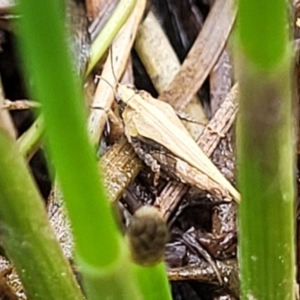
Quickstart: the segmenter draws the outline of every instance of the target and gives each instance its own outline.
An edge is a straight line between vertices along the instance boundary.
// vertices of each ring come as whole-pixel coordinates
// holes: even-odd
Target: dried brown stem
[[[1,107],[2,109],[11,110],[23,110],[27,109],[36,108],[41,106],[38,102],[27,100],[20,100],[12,101],[5,99],[7,100],[4,100],[2,105]]]
[[[159,99],[167,102],[172,105],[174,109],[183,109],[187,103],[189,103],[193,96],[200,88],[215,64],[225,45],[234,22],[236,14],[236,6],[234,0],[222,1],[216,1],[209,14],[205,23],[194,44],[175,78],[165,91],[159,96]]]
[[[113,43],[112,48],[105,63],[101,77],[105,79],[100,81],[97,87],[91,107],[110,108],[114,100],[116,82],[117,78],[120,78],[125,68],[136,33],[145,8],[142,2],[141,2],[136,5],[134,10],[124,26],[123,26]],[[88,127],[90,134],[93,143],[98,144],[106,119],[106,114],[104,110],[95,109],[90,112],[88,123]]]
[[[228,44],[224,49],[218,60],[216,64],[210,73],[209,79],[210,89],[210,99],[211,115],[213,116],[225,98],[231,87],[233,83],[233,68],[230,56]]]
[[[216,272],[213,269],[211,265],[201,260],[200,264],[186,266],[180,268],[168,269],[168,274],[169,280],[176,281],[195,280],[199,282],[208,283],[218,285],[218,280]],[[238,297],[239,291],[238,269],[236,260],[228,260],[224,261],[216,261],[216,265],[220,274],[222,278],[226,278],[226,282],[224,282],[225,287],[235,296]]]
[[[158,94],[161,94],[171,83],[180,69],[180,63],[164,31],[161,27],[160,23],[152,12],[150,11],[147,16],[139,27],[135,43],[135,48]],[[191,135],[195,139],[199,137],[205,127],[198,124],[207,124],[208,121],[200,101],[196,95],[194,95],[191,102],[184,108],[184,111],[200,123],[196,124],[188,122],[184,122],[184,124]]]

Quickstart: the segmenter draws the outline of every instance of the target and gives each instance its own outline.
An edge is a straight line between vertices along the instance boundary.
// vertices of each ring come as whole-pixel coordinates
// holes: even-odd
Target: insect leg
[[[96,109],[103,110],[106,114],[108,118],[113,124],[118,124],[116,125],[122,124],[122,122],[115,114],[111,108],[107,108],[98,106],[90,106],[91,109]]]
[[[158,183],[158,180],[160,176],[160,165],[157,161],[149,152],[143,148],[146,147],[141,141],[136,138],[132,138],[131,141],[131,143],[138,157],[143,161],[144,161],[147,166],[149,166],[154,173],[154,185],[155,187]]]

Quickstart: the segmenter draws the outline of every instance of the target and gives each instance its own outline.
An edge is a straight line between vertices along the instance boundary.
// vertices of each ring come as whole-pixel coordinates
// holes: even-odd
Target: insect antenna
[[[113,52],[112,43],[109,47],[110,55],[111,64],[112,72],[114,78],[117,84],[118,84],[118,80],[116,75],[114,71],[113,64]]]
[[[120,96],[117,91],[117,88],[119,84],[117,77],[114,71],[113,62],[113,50],[112,43],[109,47],[110,55],[111,67],[113,76],[116,83],[115,94],[115,99],[117,103],[121,103],[122,101],[121,97]]]
[[[122,99],[118,91],[119,83],[114,70],[113,63],[113,54],[112,45],[110,45],[108,50],[109,52],[110,58],[109,58],[111,66],[111,74],[113,77],[110,81],[100,75],[97,75],[96,78],[97,78],[104,81],[106,83],[111,87],[114,93],[114,97],[117,104],[118,104],[119,112],[121,114],[125,108],[126,105]],[[96,107],[92,107],[95,109],[102,109],[104,108]],[[109,82],[112,80],[114,80],[114,82]]]
[[[102,76],[100,75],[96,75],[96,78],[102,80],[108,84],[114,91],[115,89],[115,87],[106,79]]]
[[[108,82],[108,80],[103,78],[102,76],[98,76],[98,78],[102,79],[111,86],[115,93],[115,101],[119,104],[120,112],[122,112],[123,111],[125,107],[127,102],[132,98],[134,97],[134,95],[124,101],[125,100],[121,98],[123,97],[119,94],[118,88],[120,85],[115,72],[113,65],[114,65],[113,58],[113,50],[112,43],[109,47],[109,51],[111,67],[112,74],[114,79],[116,83],[116,87],[112,87],[114,86],[112,84]],[[137,94],[137,90],[133,87],[130,88],[133,89]]]

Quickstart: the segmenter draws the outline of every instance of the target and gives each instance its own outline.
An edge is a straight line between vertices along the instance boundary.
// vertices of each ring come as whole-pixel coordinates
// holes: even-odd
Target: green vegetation
[[[26,17],[19,19],[19,46],[27,75],[34,83],[30,95],[42,103],[43,120],[37,119],[39,127],[16,143],[0,125],[0,217],[1,241],[8,256],[13,262],[21,279],[29,299],[65,299],[84,300],[82,291],[78,288],[70,267],[55,239],[39,195],[28,170],[25,160],[40,143],[41,133],[45,130],[45,142],[62,191],[73,230],[75,242],[75,259],[80,268],[87,299],[147,299],[171,299],[170,292],[163,263],[147,268],[135,265],[131,261],[128,248],[118,229],[101,182],[101,173],[97,167],[96,156],[87,134],[85,113],[80,80],[74,74],[66,41],[64,21],[61,17],[61,1],[21,0],[18,11]],[[292,50],[289,40],[287,2],[283,0],[259,1],[239,0],[239,14],[236,33],[236,66],[240,88],[240,108],[237,133],[238,151],[238,182],[242,197],[239,214],[239,255],[241,275],[241,299],[294,299],[295,268],[294,241],[295,236],[294,221],[294,148],[292,101]],[[92,48],[93,60],[88,69],[89,73],[96,62],[100,58],[134,6],[135,1],[121,1],[119,8],[124,11],[124,16],[116,14],[109,24],[109,35],[103,35]]]
[[[35,83],[31,90],[31,96],[42,103],[46,145],[59,182],[73,230],[75,243],[75,259],[80,268],[85,292],[89,300],[102,299],[171,299],[170,292],[163,265],[153,269],[156,273],[147,271],[136,273],[136,268],[130,259],[128,247],[120,233],[113,217],[108,199],[101,183],[101,175],[97,165],[96,155],[88,137],[80,79],[74,75],[71,60],[67,45],[64,21],[61,17],[61,1],[42,1],[32,0],[30,1],[20,1],[18,8],[21,15],[25,17],[18,22],[19,46],[27,76]],[[26,139],[19,142],[20,152],[16,144],[4,132],[0,131],[1,147],[1,166],[3,171],[0,175],[0,201],[2,209],[0,214],[4,248],[15,265],[27,293],[30,299],[83,299],[82,292],[78,289],[69,265],[55,239],[40,198],[28,171],[22,154],[28,154],[35,146],[43,129],[43,124],[39,132]],[[149,292],[148,282],[157,276],[164,277],[159,294]],[[130,12],[127,8],[126,13],[115,26],[119,29]],[[107,47],[106,42],[99,51],[103,53]],[[143,280],[136,278],[144,273]],[[114,29],[111,39],[118,29]],[[24,257],[33,257],[29,261]],[[27,142],[35,140],[32,145]],[[131,9],[135,3],[131,1]]]
[[[239,214],[239,256],[242,299],[294,299],[295,267],[294,225],[295,221],[294,210],[294,177],[295,161],[293,127],[292,96],[292,52],[288,28],[288,9],[286,0],[264,1],[240,0],[237,29],[236,52],[237,61],[236,68],[239,76],[240,86],[240,106],[237,135],[238,147],[238,180],[242,198]]]

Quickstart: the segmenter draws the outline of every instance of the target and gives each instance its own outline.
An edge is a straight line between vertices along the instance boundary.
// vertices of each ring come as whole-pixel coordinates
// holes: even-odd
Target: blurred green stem
[[[86,73],[87,77],[108,48],[114,38],[120,29],[124,24],[128,18],[133,9],[135,5],[137,0],[121,0],[110,18],[104,28],[96,38],[91,47],[91,51],[90,58]]]
[[[240,0],[236,43],[237,61],[236,67],[238,72],[240,84],[240,105],[237,134],[238,158],[238,180],[242,198],[239,210],[239,259],[241,275],[241,299],[274,300],[295,299],[295,248],[294,241],[295,237],[294,192],[295,160],[293,128],[294,120],[294,115],[291,102],[293,92],[292,77],[292,51],[288,38],[288,9],[286,0],[263,1]]]
[[[40,115],[34,122],[26,132],[24,132],[18,140],[17,143],[19,147],[20,151],[25,158],[29,161],[35,153],[39,148],[41,144],[41,140],[44,132],[45,131],[43,117],[42,119],[42,115]]]
[[[110,206],[100,178],[94,151],[90,144],[86,128],[85,116],[79,80],[72,75],[72,66],[65,42],[64,25],[58,13],[59,7],[59,1],[55,0],[42,3],[38,0],[22,0],[19,7],[22,15],[27,16],[20,20],[20,49],[25,61],[26,69],[35,83],[35,87],[32,91],[33,98],[41,100],[46,130],[46,137],[50,151],[50,155],[56,170],[72,226],[75,243],[75,258],[81,268],[84,286],[89,300],[104,299],[136,300],[145,298],[150,299],[163,299],[165,295],[170,299],[170,293],[165,275],[165,271],[162,267],[154,268],[154,274],[145,269],[140,275],[144,278],[141,282],[135,276],[128,252],[128,248],[120,234],[112,215]],[[155,290],[152,294],[148,294],[146,279],[150,281],[156,278],[163,288],[162,292]],[[126,7],[126,16],[120,17],[120,10],[118,14],[118,25],[110,36],[109,40],[115,35],[128,13],[130,8]],[[103,50],[108,47],[106,39],[99,47]],[[136,1],[127,1],[127,5],[133,6]],[[39,11],[47,11],[46,15],[41,15]]]
[[[0,129],[0,163],[1,167],[0,178],[0,218],[1,238],[5,251],[13,262],[21,279],[27,295],[28,299],[41,300],[46,298],[50,300],[64,299],[68,300],[83,300],[83,297],[78,287],[71,270],[69,263],[64,256],[48,221],[43,202],[30,175],[25,162],[18,149],[15,142]]]
[[[170,284],[166,275],[166,267],[163,261],[162,263],[149,267],[144,267],[135,265],[135,271],[138,283],[141,291],[143,295],[143,300],[171,300],[172,298],[170,287]]]
[[[33,98],[38,99],[42,104],[42,112],[45,120],[46,138],[51,159],[56,170],[61,190],[63,194],[74,234],[75,246],[75,257],[81,266],[81,271],[89,300],[100,299],[140,299],[131,268],[126,268],[126,276],[121,272],[124,261],[129,260],[125,243],[122,239],[112,214],[110,205],[102,184],[97,163],[96,154],[89,141],[86,125],[83,97],[82,97],[79,78],[74,76],[72,63],[66,42],[64,19],[60,17],[61,13],[61,2],[57,0],[42,2],[38,0],[24,0],[19,2],[20,13],[26,17],[20,19],[18,24],[20,51],[23,56],[26,69],[35,84],[32,93]],[[42,10],[46,14],[40,14]]]

